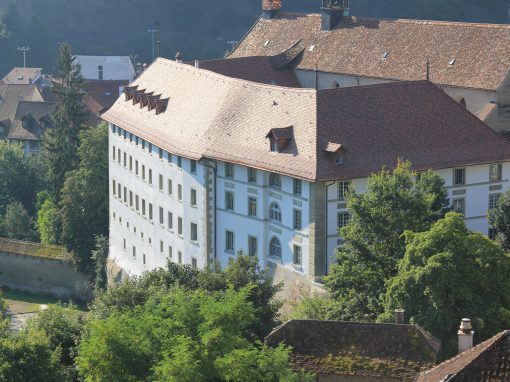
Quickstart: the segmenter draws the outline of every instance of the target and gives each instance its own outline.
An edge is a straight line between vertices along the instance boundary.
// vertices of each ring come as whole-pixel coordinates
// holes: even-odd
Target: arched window
[[[270,216],[271,220],[279,222],[281,222],[281,210],[279,206],[276,202],[273,202],[270,207]]]
[[[281,188],[281,179],[280,175],[275,173],[271,173],[269,179],[270,186],[277,188]]]
[[[281,257],[281,244],[279,239],[275,237],[273,237],[270,242],[270,256],[279,257]]]

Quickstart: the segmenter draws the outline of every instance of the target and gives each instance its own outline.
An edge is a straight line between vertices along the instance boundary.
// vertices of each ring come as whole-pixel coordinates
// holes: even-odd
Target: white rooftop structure
[[[75,58],[76,62],[81,66],[81,73],[85,80],[126,80],[130,82],[133,81],[135,74],[135,70],[129,56],[94,56],[76,55]]]

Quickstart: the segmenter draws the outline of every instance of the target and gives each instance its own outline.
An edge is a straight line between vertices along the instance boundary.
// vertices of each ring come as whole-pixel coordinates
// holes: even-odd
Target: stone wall
[[[0,285],[8,288],[35,293],[46,293],[63,299],[74,298],[85,300],[89,299],[91,288],[91,280],[88,276],[76,270],[68,255],[64,255],[60,247],[44,246],[39,244],[16,241],[0,238]]]

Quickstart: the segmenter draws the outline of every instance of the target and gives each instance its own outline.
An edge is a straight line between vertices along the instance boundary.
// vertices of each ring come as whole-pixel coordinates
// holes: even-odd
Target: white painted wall
[[[99,76],[99,71],[98,67],[102,65],[103,71],[103,76],[102,80],[125,80],[130,82],[134,80],[135,72],[131,59],[127,56],[87,56],[79,55],[74,57],[76,57],[76,61],[81,67],[81,73],[84,79],[95,80],[101,79]]]

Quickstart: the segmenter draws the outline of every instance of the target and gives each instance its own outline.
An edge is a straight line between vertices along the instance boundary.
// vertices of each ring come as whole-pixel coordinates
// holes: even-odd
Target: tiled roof
[[[49,120],[55,109],[55,103],[40,102],[22,101],[18,103],[14,120],[13,120],[7,139],[32,140],[41,140],[45,129],[46,129],[49,122],[44,120],[45,118]]]
[[[230,55],[231,58],[266,55],[270,56],[278,54],[301,40],[305,47],[302,59],[298,66],[299,69],[313,70],[317,67],[318,71],[357,76],[402,80],[422,80],[426,78],[426,61],[430,61],[430,79],[433,83],[454,86],[495,90],[502,84],[508,74],[510,66],[510,25],[483,24],[412,20],[396,20],[350,17],[342,19],[332,31],[321,31],[321,21],[320,14],[299,14],[279,13],[273,20],[260,19]],[[383,58],[384,52],[387,52],[387,57]],[[453,65],[448,64],[454,59]]]
[[[502,381],[508,381],[510,378],[510,330],[506,330],[470,349],[462,353],[419,375],[416,382],[470,382],[477,381],[481,382]]]
[[[42,72],[42,68],[13,68],[0,82],[1,84],[12,85],[29,85],[33,84],[34,80],[40,77]]]
[[[19,101],[27,101],[42,102],[42,96],[35,85],[4,85],[0,84],[0,120],[6,127],[10,128],[12,122],[14,121]]]
[[[277,346],[280,342],[292,347],[292,357],[294,368],[320,374],[371,376],[379,376],[410,379],[414,379],[419,373],[434,364],[441,342],[418,327],[411,325],[381,324],[356,322],[305,320],[292,320],[274,329],[266,338],[265,342],[271,346]]]
[[[203,156],[310,180],[348,179],[367,176],[384,166],[393,167],[399,158],[409,159],[417,170],[497,162],[510,159],[510,146],[508,142],[430,82],[398,82],[378,85],[324,90],[300,89],[266,85],[230,78],[205,70],[159,58],[132,84],[169,100],[167,111],[159,115],[121,97],[103,118],[173,153],[197,159]],[[267,134],[271,129],[293,127],[293,138],[283,153],[270,152]],[[337,165],[333,154],[323,151],[331,142],[343,145],[343,164]]]
[[[104,111],[105,108],[108,109],[115,103],[119,96],[119,91],[120,87],[128,86],[128,81],[118,80],[84,80],[84,91],[86,92],[85,103],[93,115],[99,117],[101,111]]]

